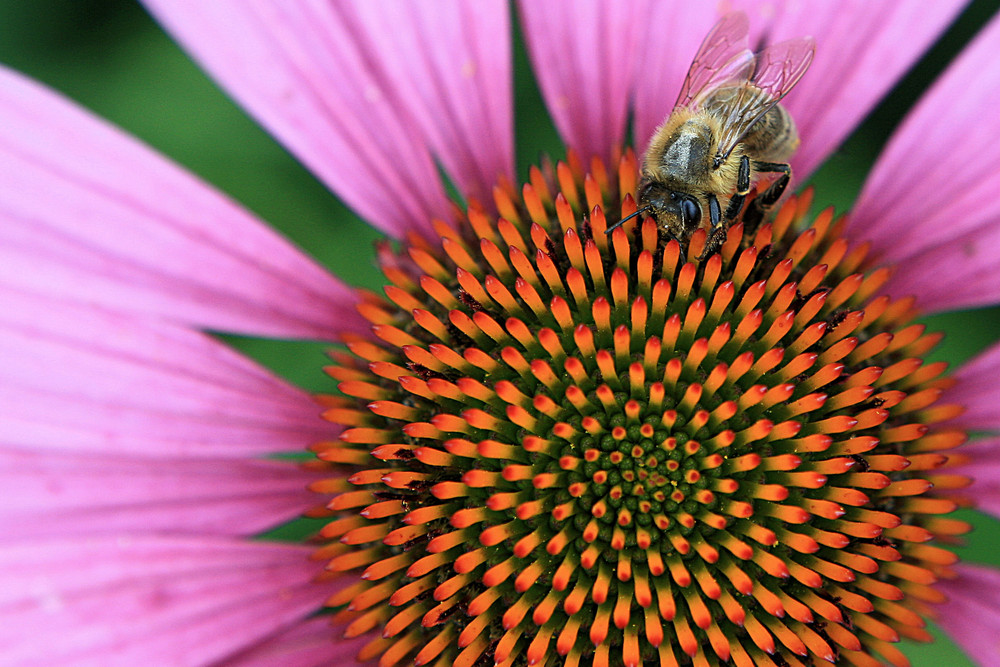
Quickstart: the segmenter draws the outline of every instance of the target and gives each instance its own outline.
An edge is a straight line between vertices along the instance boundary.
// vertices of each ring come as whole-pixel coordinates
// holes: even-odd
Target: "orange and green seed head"
[[[955,557],[942,547],[968,528],[947,516],[956,503],[934,493],[968,483],[945,469],[947,451],[965,442],[965,434],[939,425],[959,411],[935,401],[947,385],[942,364],[921,361],[939,339],[912,322],[915,302],[878,295],[889,270],[867,268],[865,247],[850,247],[831,211],[805,221],[810,197],[789,198],[772,220],[735,223],[718,252],[700,262],[706,234],[699,230],[683,248],[646,219],[605,234],[606,227],[635,211],[636,159],[626,152],[614,173],[595,160],[587,174],[572,152],[566,163],[533,169],[519,196],[508,186],[495,189],[496,217],[472,203],[467,214],[434,224],[440,239],[411,238],[400,251],[381,248],[386,297],[366,295],[359,309],[371,321],[373,337],[349,339],[330,370],[344,397],[324,397],[327,418],[345,427],[338,440],[316,444],[316,454],[342,474],[313,487],[332,496],[317,558],[356,582],[327,602],[350,636],[375,632],[361,656],[383,665],[718,665],[907,664],[894,643],[901,638],[927,639],[923,616]]]

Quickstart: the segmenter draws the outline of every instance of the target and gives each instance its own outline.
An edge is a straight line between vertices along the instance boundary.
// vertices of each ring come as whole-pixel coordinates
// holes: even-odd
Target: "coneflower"
[[[668,2],[520,2],[517,9],[535,72],[555,125],[571,150],[545,159],[520,184],[514,175],[510,8],[506,2],[149,2],[155,14],[240,103],[345,202],[393,240],[377,249],[386,286],[378,293],[352,290],[241,208],[135,141],[17,73],[0,69],[0,484],[0,663],[12,665],[406,665],[717,665],[908,664],[896,640],[927,640],[934,620],[979,664],[1000,662],[1000,570],[957,561],[952,550],[968,528],[954,507],[1000,513],[998,346],[949,375],[941,362],[925,360],[939,337],[913,318],[945,310],[1000,303],[999,172],[983,150],[1000,142],[1000,125],[989,114],[1000,92],[1000,20],[994,19],[926,95],[889,142],[849,215],[810,214],[811,191],[789,194],[770,213],[737,219],[715,253],[701,231],[678,242],[639,215],[608,235],[604,230],[636,211],[637,157],[625,138],[629,117],[640,145],[667,113],[697,45],[724,7]],[[785,101],[803,140],[792,167],[801,180],[833,150],[959,11],[961,2],[807,3],[745,1],[753,40],[814,36],[818,51],[808,75]],[[331,394],[318,397],[279,379],[206,332],[347,343],[329,368]],[[305,515],[323,520],[312,540],[270,530]]]

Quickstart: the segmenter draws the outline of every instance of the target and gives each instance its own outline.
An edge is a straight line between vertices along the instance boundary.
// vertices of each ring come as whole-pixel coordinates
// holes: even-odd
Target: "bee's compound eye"
[[[695,228],[699,225],[701,217],[701,210],[698,202],[690,198],[685,198],[680,203],[682,217],[687,228]]]

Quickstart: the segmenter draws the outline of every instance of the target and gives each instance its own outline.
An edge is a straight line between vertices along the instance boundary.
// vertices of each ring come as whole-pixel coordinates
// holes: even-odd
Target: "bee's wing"
[[[719,114],[722,121],[722,129],[719,142],[719,155],[728,156],[737,143],[741,141],[754,124],[759,120],[793,88],[811,64],[815,50],[815,44],[812,38],[801,38],[772,45],[755,55],[756,64],[749,79],[749,85],[734,89],[734,97],[720,106]]]
[[[746,81],[753,71],[753,55],[746,44],[749,27],[746,15],[742,12],[734,12],[726,15],[713,27],[703,41],[692,62],[680,91],[675,107],[697,107],[696,100],[702,98],[704,93],[732,81]]]

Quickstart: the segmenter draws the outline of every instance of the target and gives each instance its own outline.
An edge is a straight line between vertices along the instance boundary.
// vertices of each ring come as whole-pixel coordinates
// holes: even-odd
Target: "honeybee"
[[[608,229],[608,233],[635,215],[649,213],[665,233],[681,242],[702,226],[711,233],[705,254],[721,241],[730,223],[739,215],[754,178],[761,173],[781,174],[754,202],[764,211],[778,200],[790,181],[791,169],[787,161],[800,143],[792,116],[778,103],[795,86],[812,62],[815,46],[812,38],[800,38],[771,45],[755,54],[747,48],[748,20],[741,11],[725,15],[706,36],[691,64],[673,111],[655,132],[644,155],[638,194],[638,210]]]

